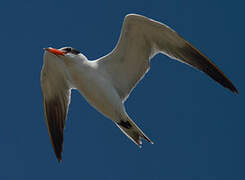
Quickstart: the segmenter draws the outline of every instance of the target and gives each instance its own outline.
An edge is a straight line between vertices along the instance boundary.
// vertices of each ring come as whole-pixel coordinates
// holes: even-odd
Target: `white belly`
[[[97,71],[89,70],[85,72],[77,72],[73,71],[71,75],[73,82],[74,87],[78,89],[80,92],[91,105],[104,115],[113,120],[117,122],[119,122],[121,117],[125,114],[125,112],[124,107],[120,98],[114,87],[113,87],[111,83],[100,74]]]

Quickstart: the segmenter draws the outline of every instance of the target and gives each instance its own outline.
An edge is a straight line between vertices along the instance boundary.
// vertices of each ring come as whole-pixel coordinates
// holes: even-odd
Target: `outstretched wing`
[[[44,57],[44,62],[43,67],[41,73],[41,84],[43,96],[43,102],[45,114],[49,135],[57,158],[59,162],[62,160],[63,143],[64,137],[63,133],[65,125],[66,117],[70,101],[70,90],[68,80],[68,75],[66,71],[65,67],[62,61],[56,56],[48,52],[45,52]]]
[[[192,66],[204,72],[216,81],[233,92],[238,93],[237,89],[218,67],[213,63],[203,54],[169,27],[163,24],[143,16],[132,14],[128,14],[125,18],[119,40],[114,50],[106,56],[98,60],[99,67],[112,81],[114,86],[117,90],[122,100],[125,100],[137,83],[143,76],[149,68],[150,59],[157,53],[162,53],[172,58]]]

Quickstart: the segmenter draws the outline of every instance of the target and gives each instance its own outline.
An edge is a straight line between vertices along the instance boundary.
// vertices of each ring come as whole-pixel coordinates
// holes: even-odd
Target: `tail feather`
[[[118,124],[117,122],[116,124],[124,134],[128,137],[137,145],[141,148],[142,143],[141,139],[143,138],[144,139],[150,143],[153,144],[153,143],[143,132],[129,117],[125,120],[121,120]]]

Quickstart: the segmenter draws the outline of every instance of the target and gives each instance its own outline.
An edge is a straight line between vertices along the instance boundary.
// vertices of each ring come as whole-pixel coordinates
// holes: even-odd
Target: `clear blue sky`
[[[0,138],[0,180],[40,180],[57,179],[61,180],[80,179],[91,179],[122,180],[126,179],[159,180],[165,179],[170,180],[241,180],[245,179],[245,123],[244,44],[244,34],[245,30],[244,19],[244,1],[215,1],[211,0],[201,1],[192,0],[188,1],[169,0],[159,1],[140,0],[108,1],[51,1],[43,0],[41,1],[2,1],[0,7],[1,29],[0,33],[1,61],[1,115]],[[43,61],[43,52],[42,48],[51,46],[59,48],[65,46],[72,46],[78,49],[90,59],[95,59],[106,54],[112,50],[118,39],[124,16],[129,13],[136,13],[144,15],[167,24],[207,55],[221,68],[237,87],[240,93],[237,97],[216,83],[205,75],[183,64],[173,61],[162,55],[156,56],[151,64],[151,70],[134,90],[126,103],[127,112],[144,131],[155,143],[154,145],[144,142],[142,150],[133,144],[112,122],[104,117],[91,107],[78,92],[73,91],[72,98],[65,131],[64,151],[62,164],[58,164],[50,142],[43,114],[42,98],[40,84],[40,72]]]

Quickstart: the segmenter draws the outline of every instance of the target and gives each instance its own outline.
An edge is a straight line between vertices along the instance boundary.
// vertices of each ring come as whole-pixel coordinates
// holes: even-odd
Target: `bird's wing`
[[[60,162],[62,158],[63,142],[64,138],[63,137],[66,118],[70,101],[70,91],[68,78],[68,74],[62,61],[56,56],[48,52],[45,52],[44,57],[44,62],[41,74],[41,84],[43,96],[43,102],[46,120],[49,134],[56,156],[59,162]]]
[[[237,94],[237,89],[218,67],[203,54],[169,27],[161,23],[145,17],[143,16],[132,14],[130,14],[125,17],[120,37],[118,42],[114,50],[106,56],[98,60],[99,67],[105,71],[103,71],[112,81],[114,86],[117,90],[122,100],[125,100],[137,83],[143,76],[149,68],[150,59],[157,53],[163,53],[171,58],[182,62],[192,66],[204,72],[216,81],[233,92]]]

